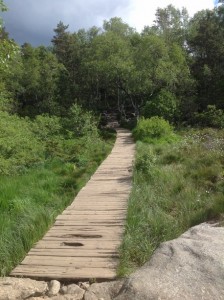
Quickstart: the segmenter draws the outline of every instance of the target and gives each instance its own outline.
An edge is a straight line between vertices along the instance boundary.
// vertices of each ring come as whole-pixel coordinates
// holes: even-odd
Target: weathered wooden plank
[[[34,278],[40,277],[43,278],[47,278],[51,277],[57,279],[75,279],[73,278],[82,279],[89,279],[94,278],[105,279],[110,278],[112,279],[116,277],[116,269],[108,268],[82,268],[66,267],[62,267],[56,266],[58,267],[48,266],[49,267],[36,266],[36,265],[31,268],[31,266],[26,266],[20,265],[19,267],[15,268],[11,274],[11,275],[16,276],[22,276]]]
[[[122,233],[110,233],[112,232],[96,234],[97,233],[80,233],[80,230],[78,233],[74,233],[72,230],[71,232],[65,231],[58,231],[54,232],[49,232],[44,236],[43,240],[52,239],[64,239],[69,238],[69,239],[73,238],[80,241],[81,240],[100,240],[109,241],[118,240],[122,238]]]
[[[85,227],[81,225],[79,226],[69,226],[63,225],[65,226],[56,226],[52,227],[49,231],[50,233],[53,232],[57,231],[58,232],[62,231],[63,232],[71,231],[75,234],[79,233],[83,234],[101,234],[118,233],[122,233],[124,232],[124,228],[121,226],[113,227],[113,232],[111,232],[111,228],[107,226],[85,226]]]
[[[101,261],[99,258],[95,258],[95,261],[93,258],[83,257],[81,260],[80,257],[70,257],[72,258],[62,257],[58,258],[58,257],[47,256],[43,257],[28,256],[25,260],[21,262],[21,265],[26,266],[30,266],[31,268],[35,266],[49,266],[49,267],[53,265],[56,267],[69,267],[80,268],[84,266],[88,266],[89,268],[93,268],[97,266],[99,268],[109,268],[113,269],[117,268],[118,262],[117,258],[110,261],[109,259],[101,258]]]
[[[47,256],[36,256],[32,255],[34,256],[26,256],[24,260],[20,264],[26,265],[30,264],[37,265],[51,265],[52,261],[55,263],[62,264],[63,267],[65,263],[66,264],[71,264],[69,263],[76,264],[86,264],[93,263],[96,265],[101,264],[105,264],[109,263],[116,266],[119,261],[118,258],[111,258],[111,259],[100,257],[67,257]]]
[[[79,241],[72,239],[51,239],[47,238],[39,241],[34,247],[36,249],[64,249],[62,250],[69,249],[74,249],[75,252],[77,249],[82,250],[89,250],[93,249],[102,250],[116,250],[121,242],[119,240],[115,241],[111,241],[93,240],[85,240]]]
[[[118,216],[122,217],[126,214],[126,210],[121,210],[109,211],[105,210],[103,211],[93,210],[77,211],[71,210],[73,211],[69,211],[65,210],[61,215],[62,216],[89,216],[96,215],[101,217],[102,216]]]
[[[109,222],[109,221],[113,222],[114,221],[121,221],[121,222],[125,220],[126,219],[124,215],[123,216],[109,215],[111,216],[105,215],[99,215],[93,214],[89,216],[88,214],[84,215],[70,215],[66,214],[68,215],[62,215],[58,216],[56,220],[59,221],[71,220],[72,221],[82,221],[82,223],[84,219],[88,221],[104,220]]]
[[[81,249],[64,249],[63,251],[60,249],[38,249],[32,248],[28,254],[29,256],[33,255],[38,256],[36,255],[44,256],[48,256],[67,257],[99,257],[103,258],[107,257],[111,259],[112,258],[118,258],[119,256],[118,252],[107,249],[100,250],[96,249],[87,250]]]

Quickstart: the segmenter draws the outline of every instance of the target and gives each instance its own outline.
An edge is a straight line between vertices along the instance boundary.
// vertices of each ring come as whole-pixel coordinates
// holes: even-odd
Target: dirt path
[[[97,279],[114,279],[116,276],[116,270],[119,260],[118,248],[122,240],[126,216],[127,204],[131,188],[132,165],[134,157],[134,153],[135,147],[129,131],[122,129],[117,129],[117,138],[112,152],[100,166],[84,188],[81,190],[73,202],[62,214],[58,216],[54,225],[47,233],[30,251],[22,263],[13,270],[11,276],[20,276],[38,279],[83,280],[94,278]]]

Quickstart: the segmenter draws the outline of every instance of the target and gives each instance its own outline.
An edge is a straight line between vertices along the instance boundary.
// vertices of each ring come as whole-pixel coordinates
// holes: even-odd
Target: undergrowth
[[[84,113],[77,118],[77,112],[74,108],[71,120],[64,125],[61,119],[57,117],[39,116],[34,120],[1,113],[2,118],[0,122],[0,275],[5,276],[20,262],[35,242],[39,240],[53,223],[57,215],[61,213],[73,200],[78,191],[84,186],[101,162],[111,150],[115,137],[115,133],[98,133],[96,125],[88,120],[93,117]],[[83,126],[82,131],[76,132],[71,128],[79,121]],[[3,129],[5,125],[7,130]]]
[[[224,133],[223,130],[203,129],[205,130],[189,130],[181,132],[181,136],[176,142],[170,143],[157,143],[155,139],[153,144],[144,143],[140,141],[137,144],[137,151],[133,179],[133,187],[129,203],[126,229],[123,243],[120,249],[121,260],[118,274],[121,276],[127,275],[136,268],[144,264],[150,257],[161,242],[175,238],[192,226],[207,221],[216,221],[224,217]]]

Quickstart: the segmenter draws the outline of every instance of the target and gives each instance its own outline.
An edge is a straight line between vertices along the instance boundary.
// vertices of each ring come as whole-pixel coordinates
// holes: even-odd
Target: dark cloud
[[[121,10],[129,5],[130,0],[37,0],[4,0],[9,9],[3,16],[5,24],[6,30],[10,33],[10,37],[15,39],[19,43],[29,42],[35,46],[40,44],[49,45],[50,41],[53,36],[53,27],[54,29],[60,20],[66,25],[69,25],[70,31],[75,31],[81,28],[87,29],[94,25],[101,26],[104,19],[108,19],[116,15]]]

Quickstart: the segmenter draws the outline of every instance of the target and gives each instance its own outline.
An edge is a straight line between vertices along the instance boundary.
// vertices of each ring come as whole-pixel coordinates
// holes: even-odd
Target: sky
[[[10,37],[15,39],[16,42],[22,44],[26,42],[30,43],[34,46],[43,45],[49,45],[54,34],[53,30],[61,20],[65,25],[69,25],[69,29],[72,33],[82,28],[87,29],[93,26],[102,27],[103,20],[108,20],[113,17],[121,17],[123,21],[140,32],[146,25],[152,25],[155,18],[155,12],[158,7],[163,8],[171,4],[178,8],[186,7],[191,17],[198,11],[204,9],[212,9],[216,0],[127,0],[37,0],[5,0],[5,4],[9,7],[9,11],[3,14],[3,17],[6,29],[10,34]]]

